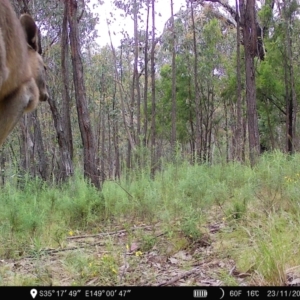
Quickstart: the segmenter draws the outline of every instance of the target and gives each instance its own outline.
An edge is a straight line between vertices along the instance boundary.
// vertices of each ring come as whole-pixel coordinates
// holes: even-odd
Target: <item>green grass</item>
[[[0,285],[60,284],[48,275],[55,271],[43,267],[41,255],[43,249],[64,249],[70,241],[66,238],[75,235],[92,234],[126,229],[126,237],[122,241],[116,242],[115,238],[105,241],[98,255],[79,250],[59,258],[61,271],[65,273],[67,283],[75,285],[96,284],[136,284],[139,276],[129,273],[131,277],[124,278],[118,273],[130,263],[124,257],[124,252],[134,244],[139,244],[137,255],[128,259],[138,270],[143,254],[158,248],[162,255],[169,257],[175,253],[184,249],[195,252],[200,243],[209,233],[208,224],[224,224],[217,232],[210,236],[213,249],[213,257],[221,260],[229,258],[235,262],[237,272],[248,273],[248,283],[258,285],[284,285],[286,281],[287,271],[300,265],[300,238],[298,231],[300,220],[300,154],[288,156],[279,152],[273,152],[262,156],[255,168],[237,163],[192,166],[186,162],[165,166],[153,181],[145,170],[135,171],[118,182],[108,181],[104,183],[102,191],[98,191],[77,174],[62,186],[49,185],[37,179],[25,178],[21,189],[16,187],[15,182],[9,182],[0,189],[0,257],[5,260],[35,257],[38,266],[29,274],[22,276],[17,272],[12,275],[6,266],[0,267]],[[238,285],[237,279],[225,269],[214,273],[214,277],[230,285]],[[132,226],[141,226],[145,224],[155,226],[151,231],[131,231]],[[197,257],[203,257],[200,252]],[[153,273],[150,277],[156,279]]]

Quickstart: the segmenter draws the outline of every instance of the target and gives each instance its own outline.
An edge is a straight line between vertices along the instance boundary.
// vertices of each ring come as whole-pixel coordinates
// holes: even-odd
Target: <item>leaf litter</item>
[[[204,235],[198,241],[192,241],[181,249],[177,249],[175,245],[162,233],[155,235],[155,243],[148,251],[143,251],[141,236],[146,235],[151,231],[153,233],[158,225],[133,227],[129,229],[110,232],[104,232],[97,234],[88,234],[84,233],[66,238],[63,248],[52,249],[43,249],[33,255],[22,257],[18,259],[0,259],[0,284],[5,285],[16,285],[25,284],[24,277],[30,284],[56,286],[84,285],[95,286],[99,285],[148,286],[220,286],[224,285],[221,274],[225,274],[234,278],[236,283],[240,285],[250,285],[251,273],[239,273],[233,260],[222,256],[219,251],[214,249],[215,234],[223,225],[219,224],[208,224],[208,233]],[[290,270],[287,279],[287,285],[299,285],[299,270]],[[96,270],[102,262],[102,268],[105,260],[110,274],[114,275],[112,280],[105,278],[106,274]],[[72,271],[72,259],[74,260],[73,264],[77,267],[76,272]],[[84,261],[80,262],[82,257]]]

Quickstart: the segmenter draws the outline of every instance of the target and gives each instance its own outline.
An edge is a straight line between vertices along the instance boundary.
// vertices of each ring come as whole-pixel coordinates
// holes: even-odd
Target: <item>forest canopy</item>
[[[47,181],[54,178],[58,183],[73,175],[77,168],[99,188],[104,180],[118,178],[131,169],[148,168],[152,175],[162,167],[163,163],[183,159],[195,164],[235,161],[249,163],[253,166],[262,152],[276,149],[292,154],[299,150],[298,94],[299,90],[299,0],[283,1],[265,0],[257,1],[193,0],[187,1],[175,12],[173,0],[168,2],[171,12],[162,33],[158,33],[157,24],[160,12],[156,8],[157,0],[123,0],[111,2],[115,9],[107,15],[107,34],[110,39],[108,44],[99,47],[96,29],[103,1],[50,0],[18,1],[12,1],[16,14],[29,13],[37,20],[42,33],[43,58],[47,67],[47,79],[50,96],[48,103],[40,105],[37,111],[23,117],[22,122],[6,142],[1,151],[2,183],[14,173],[35,175]],[[117,11],[132,20],[132,28],[122,28],[119,34],[121,38],[119,45],[112,43],[113,23],[118,18]]]

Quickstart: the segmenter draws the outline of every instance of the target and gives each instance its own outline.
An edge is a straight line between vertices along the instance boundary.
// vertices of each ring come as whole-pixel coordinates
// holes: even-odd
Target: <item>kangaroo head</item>
[[[49,96],[46,85],[46,74],[45,69],[46,71],[45,65],[41,56],[42,51],[41,48],[39,36],[39,30],[31,16],[27,14],[23,14],[20,18],[20,22],[24,30],[28,46],[28,66],[31,70],[32,76],[38,88],[39,92],[39,101],[47,101]],[[31,110],[30,108],[26,110]]]

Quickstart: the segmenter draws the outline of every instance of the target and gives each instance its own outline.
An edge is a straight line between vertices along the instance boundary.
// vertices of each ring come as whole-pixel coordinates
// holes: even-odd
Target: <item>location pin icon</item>
[[[37,295],[37,290],[36,289],[32,289],[31,288],[30,293],[33,299],[35,299],[35,298]]]

